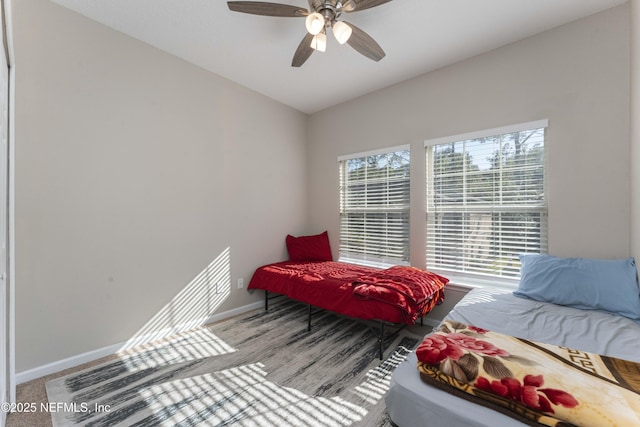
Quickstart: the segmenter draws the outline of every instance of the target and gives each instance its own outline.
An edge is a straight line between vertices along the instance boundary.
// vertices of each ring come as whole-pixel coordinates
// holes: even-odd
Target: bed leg
[[[381,320],[380,323],[380,328],[378,341],[379,345],[379,359],[383,361],[383,351],[384,331],[384,324]]]
[[[312,307],[309,303],[308,308],[308,326],[307,331],[310,332],[311,330],[311,321],[312,311]]]
[[[268,311],[268,299],[269,291],[265,290],[265,311]]]
[[[424,326],[424,321],[423,323],[424,316],[421,316],[420,319],[420,326]]]

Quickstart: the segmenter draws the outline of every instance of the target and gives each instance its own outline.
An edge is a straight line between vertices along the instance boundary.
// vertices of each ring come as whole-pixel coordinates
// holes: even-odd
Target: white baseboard
[[[100,358],[116,353],[124,343],[123,342],[98,349],[77,355],[44,365],[24,371],[16,373],[16,383],[20,384],[66,369],[99,359]]]
[[[20,384],[57,372],[105,357],[116,353],[124,348],[129,341],[125,341],[111,345],[77,355],[21,372],[16,374],[16,383]],[[264,306],[264,302],[260,301],[254,303],[223,312],[214,314],[205,319],[202,324],[210,323],[223,320],[235,316]],[[180,326],[177,326],[175,332],[179,332]],[[137,345],[146,343],[137,341]]]

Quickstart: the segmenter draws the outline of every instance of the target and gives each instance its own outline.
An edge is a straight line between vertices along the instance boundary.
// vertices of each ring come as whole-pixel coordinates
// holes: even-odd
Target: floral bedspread
[[[500,411],[530,425],[561,426],[640,426],[640,363],[623,360],[558,346],[520,339],[457,322],[447,321],[435,332],[425,338],[416,351],[420,376],[424,381],[464,398]]]

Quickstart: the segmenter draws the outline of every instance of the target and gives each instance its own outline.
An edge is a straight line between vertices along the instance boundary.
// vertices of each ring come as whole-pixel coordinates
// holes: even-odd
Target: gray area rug
[[[286,300],[270,307],[268,312],[260,310],[180,334],[156,343],[121,353],[118,360],[50,381],[46,385],[49,401],[59,409],[52,413],[53,426],[267,426],[381,426],[388,425],[383,399],[393,370],[420,341],[422,336],[403,331],[386,343],[385,361],[378,360],[376,332],[363,323],[328,312],[314,314],[311,332],[306,331],[307,306]]]

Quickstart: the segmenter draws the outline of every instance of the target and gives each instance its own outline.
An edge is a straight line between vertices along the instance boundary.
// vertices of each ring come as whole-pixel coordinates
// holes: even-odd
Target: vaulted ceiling
[[[348,45],[340,45],[329,35],[326,53],[315,52],[301,68],[290,67],[293,53],[306,33],[304,19],[260,16],[231,12],[224,0],[51,0],[56,3],[76,11],[94,20],[306,113],[310,114],[348,100],[464,59],[514,42],[535,34],[623,3],[627,0],[395,0],[373,8],[343,15],[344,18],[372,36],[386,52],[386,57],[377,63],[359,54]],[[281,0],[282,3],[308,8],[307,0]]]

